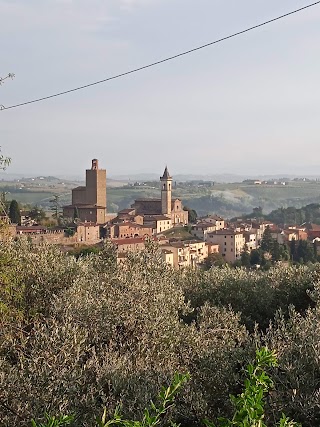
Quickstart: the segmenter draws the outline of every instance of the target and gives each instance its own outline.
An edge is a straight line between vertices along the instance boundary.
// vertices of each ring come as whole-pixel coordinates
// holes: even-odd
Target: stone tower
[[[91,169],[86,170],[86,202],[87,204],[101,207],[106,208],[107,204],[106,189],[106,170],[102,169],[99,169],[98,162],[97,158],[92,160],[92,165]]]
[[[161,210],[163,215],[171,215],[172,192],[172,178],[169,173],[167,167],[165,169],[162,177],[160,177],[161,187]]]

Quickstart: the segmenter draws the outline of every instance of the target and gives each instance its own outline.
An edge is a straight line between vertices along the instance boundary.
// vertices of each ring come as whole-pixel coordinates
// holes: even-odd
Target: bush
[[[277,350],[282,371],[275,371],[276,399],[267,398],[265,419],[272,422],[274,414],[279,420],[282,410],[308,427],[320,424],[317,404],[320,373],[317,356],[320,325],[318,311],[320,266],[276,267],[265,273],[225,267],[220,269],[176,271],[164,263],[160,252],[152,244],[147,250],[130,255],[125,262],[117,264],[113,247],[105,246],[98,253],[76,258],[47,245],[36,246],[20,240],[0,246],[0,328],[0,399],[1,426],[27,426],[32,418],[44,423],[43,414],[77,414],[77,426],[93,426],[96,415],[106,407],[113,411],[122,402],[124,419],[137,419],[162,384],[169,385],[174,372],[190,372],[191,378],[176,401],[172,419],[185,425],[197,425],[206,417],[216,422],[220,416],[232,418],[233,408],[228,396],[240,392],[245,373],[244,367],[254,356],[256,347],[265,344]],[[288,307],[293,303],[297,309]],[[261,327],[254,326],[258,320]],[[282,315],[276,312],[281,307]]]

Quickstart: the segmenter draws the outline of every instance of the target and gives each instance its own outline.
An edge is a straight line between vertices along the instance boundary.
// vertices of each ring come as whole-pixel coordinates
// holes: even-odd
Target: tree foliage
[[[44,210],[38,206],[34,206],[30,209],[29,214],[30,218],[34,220],[39,223],[40,223],[46,219],[46,214]]]
[[[12,223],[16,224],[20,224],[21,222],[21,217],[19,205],[17,201],[16,200],[12,200],[10,203],[9,210],[9,217]]]
[[[198,221],[197,220],[198,215],[196,211],[196,210],[190,208],[185,206],[184,209],[186,211],[188,211],[188,215],[189,223],[194,224]]]
[[[235,410],[228,395],[240,395],[246,374],[244,367],[254,358],[256,348],[265,345],[277,351],[280,367],[273,372],[275,387],[265,403],[265,423],[271,426],[275,418],[280,420],[282,412],[309,427],[319,425],[318,397],[320,322],[318,303],[319,299],[320,266],[316,264],[310,266],[300,265],[288,267],[276,266],[267,271],[256,271],[226,267],[207,270],[174,270],[163,262],[161,254],[151,243],[146,251],[130,254],[124,262],[117,263],[114,248],[107,245],[98,252],[76,257],[46,245],[35,246],[23,240],[4,243],[0,246],[0,402],[1,426],[28,426],[32,418],[39,425],[47,423],[45,414],[75,414],[75,425],[92,427],[105,406],[111,413],[122,403],[121,418],[141,422],[140,416],[161,385],[168,387],[175,372],[189,372],[191,376],[172,409],[172,420],[185,426],[198,425],[206,417],[216,424],[221,416],[232,419]]]

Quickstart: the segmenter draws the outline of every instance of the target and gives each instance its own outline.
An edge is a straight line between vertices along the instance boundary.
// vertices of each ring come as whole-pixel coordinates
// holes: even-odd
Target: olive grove
[[[309,427],[319,424],[320,412],[319,380],[320,376],[320,350],[319,265],[291,267],[277,266],[265,272],[213,267],[209,271],[195,270],[176,271],[164,263],[157,248],[151,244],[146,250],[129,256],[127,260],[117,264],[114,249],[107,244],[101,252],[78,257],[62,253],[55,247],[43,245],[35,246],[25,241],[2,243],[0,250],[0,426],[29,426],[31,419],[42,421],[46,415],[74,414],[76,426],[92,426],[105,407],[111,415],[120,403],[124,417],[136,418],[163,385],[168,385],[176,372],[191,374],[177,399],[171,418],[185,426],[200,425],[205,418],[215,420],[221,416],[231,416],[233,409],[228,396],[240,392],[245,374],[244,367],[254,359],[257,346],[266,346],[276,351],[279,363],[272,373],[276,385],[267,397],[266,418],[272,421],[280,419],[282,412]]]

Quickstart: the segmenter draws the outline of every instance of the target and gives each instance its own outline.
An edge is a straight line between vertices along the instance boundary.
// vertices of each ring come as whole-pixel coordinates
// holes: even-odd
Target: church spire
[[[172,178],[169,173],[168,170],[167,166],[166,166],[162,177],[160,177],[161,187],[161,206],[162,214],[166,215],[170,215],[171,213],[172,196],[171,198],[172,191]]]
[[[166,166],[162,177],[160,179],[166,180],[167,179],[172,179],[172,178],[169,173],[168,170],[167,166]]]

